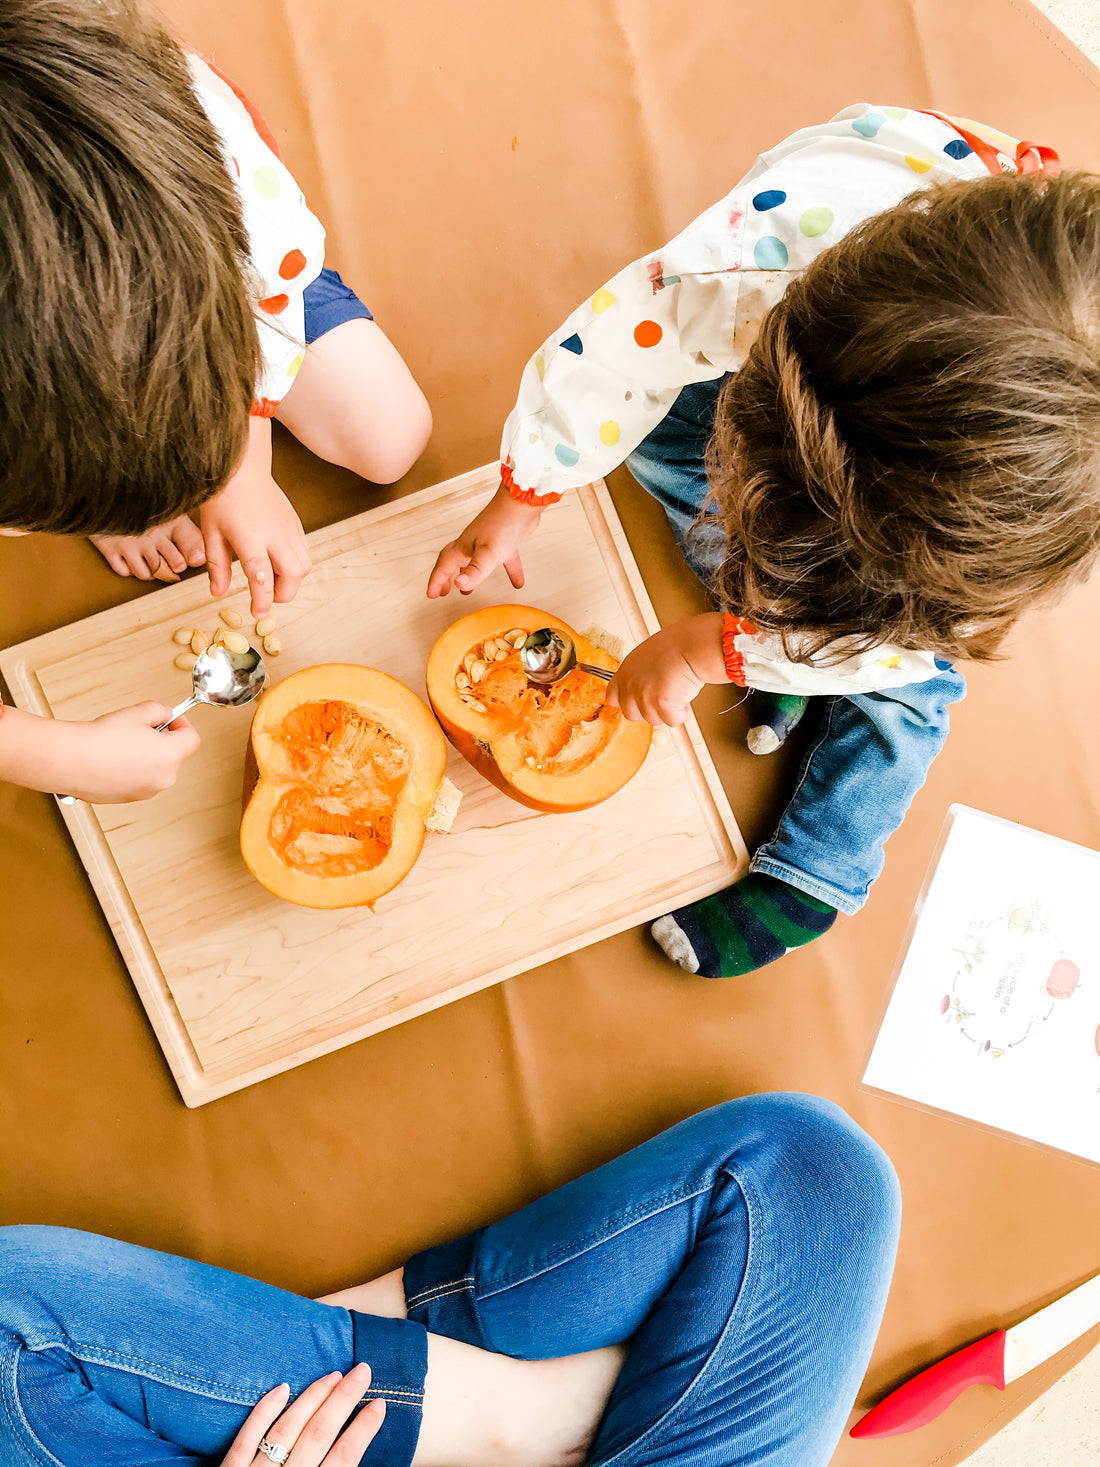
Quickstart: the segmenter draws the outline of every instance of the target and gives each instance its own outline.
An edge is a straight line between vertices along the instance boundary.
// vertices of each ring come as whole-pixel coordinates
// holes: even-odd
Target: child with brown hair
[[[254,616],[292,598],[311,566],[300,519],[271,475],[271,417],[276,417],[316,454],[378,483],[397,480],[421,453],[431,428],[428,406],[402,359],[355,295],[324,263],[324,234],[261,119],[234,83],[127,0],[0,0],[0,524],[12,530],[89,535],[118,574],[175,581],[190,566],[207,565],[214,596],[226,593],[234,554],[248,577]],[[169,784],[199,739],[185,719],[156,734],[169,709],[145,703],[84,724],[45,720],[8,707],[0,718],[0,778],[101,801],[145,798]]]
[[[749,972],[827,930],[838,912],[858,911],[883,865],[882,845],[900,822],[948,730],[947,708],[966,688],[949,658],[990,659],[1023,611],[1085,577],[1100,547],[1100,178],[1058,172],[1052,151],[940,114],[856,105],[765,153],[743,181],[663,249],[632,264],[580,307],[529,362],[504,433],[501,490],[435,563],[427,595],[471,591],[499,563],[521,587],[520,547],[550,503],[623,461],[664,507],[689,562],[723,608],[664,629],[626,656],[607,696],[629,718],[678,725],[703,684],[731,682],[770,695],[810,695],[814,728],[790,804],[741,883],[657,920],[653,936],[680,967],[712,977]]]

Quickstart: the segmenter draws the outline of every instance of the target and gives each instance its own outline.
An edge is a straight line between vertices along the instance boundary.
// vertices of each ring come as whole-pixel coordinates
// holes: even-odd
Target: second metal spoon
[[[531,633],[519,647],[522,667],[531,682],[544,685],[557,682],[575,668],[610,683],[615,674],[610,670],[578,662],[574,643],[568,635],[553,628],[544,628]]]

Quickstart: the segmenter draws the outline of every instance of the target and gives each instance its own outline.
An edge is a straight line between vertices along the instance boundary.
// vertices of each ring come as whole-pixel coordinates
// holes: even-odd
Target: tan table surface
[[[893,1292],[861,1399],[865,1406],[918,1366],[1044,1303],[1099,1268],[1100,1170],[862,1093],[857,1085],[908,917],[947,806],[957,800],[1094,847],[1100,845],[1100,652],[1086,631],[1100,611],[1100,582],[1020,628],[1012,661],[976,671],[945,751],[888,851],[887,871],[863,912],[805,950],[747,979],[716,984],[683,978],[636,928],[199,1110],[184,1108],[52,801],[11,787],[0,790],[2,1219],[81,1226],[238,1268],[306,1293],[321,1292],[395,1264],[411,1249],[499,1214],[699,1108],[743,1092],[794,1088],[835,1098],[886,1147],[901,1174],[906,1214]],[[255,1],[167,0],[172,22],[243,85],[266,115],[330,235],[330,261],[362,292],[425,386],[437,425],[427,454],[397,490],[373,491],[278,435],[276,469],[311,529],[490,461],[525,357],[576,303],[630,258],[659,245],[731,186],[761,148],[855,100],[942,108],[1056,145],[1067,163],[1100,168],[1098,73],[1023,0],[793,0],[784,7],[563,0],[552,9],[485,0],[454,7],[418,0],[387,9],[317,0],[273,8]],[[5,646],[143,593],[113,577],[89,545],[36,538],[0,542],[0,640]],[[875,1443],[842,1442],[836,1467],[952,1467],[1070,1366],[1096,1334],[1006,1391],[974,1389],[922,1432]],[[796,750],[759,762],[741,748],[745,724],[726,691],[709,690],[696,707],[738,821],[751,845],[766,836],[790,782]],[[609,483],[659,617],[665,621],[702,606],[656,508],[618,471]]]

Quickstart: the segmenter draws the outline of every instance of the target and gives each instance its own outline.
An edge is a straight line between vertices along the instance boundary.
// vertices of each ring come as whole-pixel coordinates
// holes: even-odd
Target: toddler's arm
[[[522,374],[517,401],[502,430],[502,488],[482,513],[441,552],[429,579],[428,596],[446,595],[454,583],[462,593],[474,589],[497,564],[504,564],[514,587],[523,584],[518,548],[538,523],[538,512],[569,489],[587,483],[613,469],[662,421],[685,385],[717,378],[735,365],[734,324],[740,290],[741,231],[730,219],[740,215],[730,196],[697,219],[659,253],[634,261],[580,306],[531,358]],[[777,271],[767,288],[781,293]]]
[[[43,718],[18,708],[4,707],[0,719],[0,778],[36,790],[65,793],[90,802],[115,803],[146,799],[175,783],[181,762],[198,748],[200,738],[186,718],[180,718],[161,733],[155,729],[171,715],[171,709],[158,703],[146,702],[84,722]]]

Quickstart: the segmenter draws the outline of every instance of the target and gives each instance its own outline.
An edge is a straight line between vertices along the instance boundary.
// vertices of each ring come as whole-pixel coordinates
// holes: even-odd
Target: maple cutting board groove
[[[173,787],[150,802],[64,806],[62,812],[186,1104],[201,1105],[729,885],[748,865],[745,846],[694,719],[652,748],[641,771],[622,791],[595,809],[568,815],[537,815],[497,792],[452,751],[446,771],[465,796],[451,835],[430,835],[411,874],[375,908],[316,912],[283,903],[253,881],[240,856],[237,835],[249,711],[198,707],[191,716],[204,741]],[[309,535],[314,568],[292,605],[277,608],[282,655],[267,662],[272,680],[323,661],[357,662],[389,672],[426,700],[423,673],[429,650],[447,625],[474,607],[514,601],[547,609],[579,630],[597,623],[634,646],[659,626],[603,482],[570,494],[546,516],[523,553],[527,584],[514,593],[500,570],[467,598],[426,599],[424,586],[438,550],[477,512],[499,483],[494,466],[479,469]],[[214,631],[222,608],[239,609],[254,644],[246,587],[238,566],[228,596],[215,603],[200,576],[5,650],[0,665],[17,705],[40,714],[84,719],[151,697],[173,706],[189,692],[187,676],[173,665],[172,631],[182,626]]]

